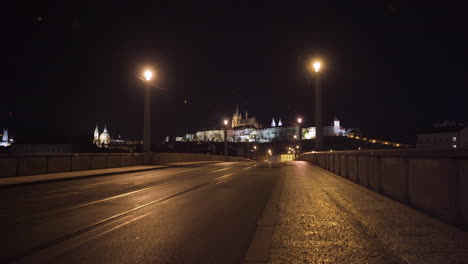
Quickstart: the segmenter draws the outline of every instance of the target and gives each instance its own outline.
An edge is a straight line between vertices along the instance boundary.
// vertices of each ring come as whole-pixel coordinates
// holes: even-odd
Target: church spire
[[[8,129],[4,129],[2,137],[2,142],[8,142],[9,137],[8,134]]]
[[[279,119],[278,126],[282,126],[282,122],[281,119]]]
[[[271,124],[271,127],[276,127],[276,123],[273,117]]]

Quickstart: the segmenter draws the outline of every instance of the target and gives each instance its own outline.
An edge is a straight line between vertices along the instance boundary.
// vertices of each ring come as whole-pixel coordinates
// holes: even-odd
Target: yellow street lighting
[[[302,118],[298,118],[297,121],[299,124],[302,123]]]
[[[228,120],[224,120],[224,125],[228,125]]]
[[[150,81],[153,75],[153,74],[150,70],[146,70],[144,74],[146,80],[149,81]]]
[[[257,146],[254,146],[255,151],[257,148]]]
[[[299,145],[297,145],[296,148],[299,149]]]
[[[321,66],[320,62],[315,62],[314,61],[313,66],[315,70],[315,72],[319,72]]]

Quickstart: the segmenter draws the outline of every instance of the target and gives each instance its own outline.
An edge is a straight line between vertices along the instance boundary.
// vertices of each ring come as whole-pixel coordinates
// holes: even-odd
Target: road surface
[[[265,163],[245,162],[241,163],[221,163],[138,172],[0,189],[1,263],[253,263],[374,263],[379,264],[468,263],[468,233],[440,221],[305,162],[290,162],[277,166]]]
[[[157,170],[33,185],[0,190],[2,236],[1,262],[38,263],[234,263],[241,262],[273,185],[277,177],[270,168],[257,169],[255,162],[241,163],[220,163],[207,165]]]

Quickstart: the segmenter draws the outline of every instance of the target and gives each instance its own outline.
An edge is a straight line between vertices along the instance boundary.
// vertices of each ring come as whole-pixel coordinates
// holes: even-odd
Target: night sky
[[[346,128],[359,127],[365,135],[381,138],[401,138],[412,137],[423,128],[444,120],[468,121],[467,40],[466,15],[461,6],[450,5],[447,1],[408,5],[405,1],[373,1],[368,3],[355,1],[324,5],[308,1],[304,3],[289,1],[274,2],[240,1],[194,2],[165,1],[95,4],[85,4],[75,0],[73,5],[45,5],[41,3],[5,7],[1,16],[2,88],[0,111],[0,127],[10,127],[11,134],[19,136],[63,137],[87,134],[91,137],[96,123],[107,126],[113,136],[121,135],[126,138],[141,138],[143,113],[143,85],[138,76],[147,65],[157,70],[158,89],[153,91],[153,141],[158,142],[167,135],[180,136],[198,129],[220,126],[223,118],[230,117],[237,105],[267,126],[275,116],[287,124],[300,115],[308,126],[314,124],[314,103],[313,81],[305,65],[313,58],[321,58],[324,64],[323,80],[324,122],[330,123],[336,114]]]

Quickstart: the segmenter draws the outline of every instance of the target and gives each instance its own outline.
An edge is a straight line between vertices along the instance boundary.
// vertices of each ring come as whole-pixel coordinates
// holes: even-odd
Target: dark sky
[[[338,116],[345,128],[359,127],[366,135],[380,137],[411,137],[420,129],[444,120],[468,121],[467,38],[464,8],[450,4],[446,1],[408,4],[404,1],[347,1],[327,5],[312,2],[228,1],[186,3],[178,1],[160,1],[98,4],[75,1],[73,5],[47,5],[41,3],[6,6],[1,18],[2,90],[0,109],[1,126],[8,126],[13,134],[25,136],[41,135],[74,136],[93,132],[95,124],[107,125],[112,135],[120,134],[124,137],[138,138],[142,135],[143,86],[138,76],[146,65],[157,69],[157,83],[161,88],[153,91],[153,129],[155,142],[167,135],[180,135],[202,128],[219,126],[223,118],[231,116],[236,105],[267,125],[273,117],[281,117],[285,125],[301,114],[307,126],[314,123],[314,96],[312,79],[305,66],[311,58],[320,57],[324,62],[323,82],[324,122],[331,122],[334,115]]]

